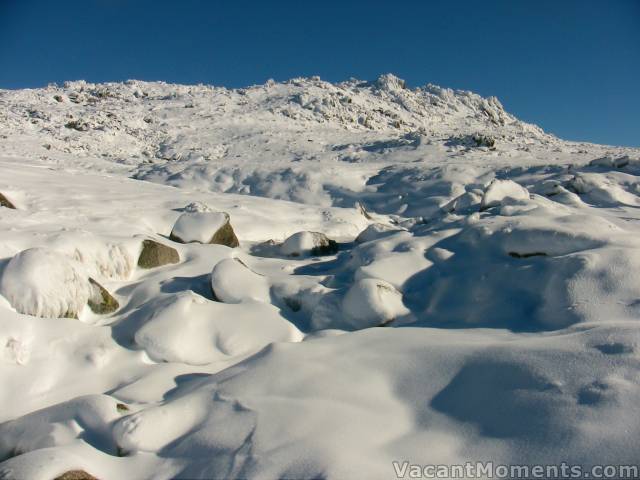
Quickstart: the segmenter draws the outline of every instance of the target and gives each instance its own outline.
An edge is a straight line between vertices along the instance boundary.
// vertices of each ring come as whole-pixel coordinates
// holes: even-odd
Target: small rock
[[[77,131],[84,132],[89,130],[89,124],[80,120],[71,120],[65,124],[65,127],[69,129],[73,129]]]
[[[83,470],[70,470],[54,478],[54,480],[98,480],[97,477],[90,474]]]
[[[185,212],[179,217],[174,226],[170,235],[170,239],[180,243],[190,243],[217,244],[224,245],[234,248],[239,246],[239,242],[231,225],[229,215],[225,212]]]
[[[12,209],[16,209],[16,208],[13,203],[9,200],[1,193],[0,194],[0,207],[3,207]]]
[[[89,282],[91,287],[91,294],[87,303],[90,309],[97,314],[107,314],[112,313],[119,308],[119,304],[108,291],[92,278],[89,278]]]
[[[142,249],[137,263],[138,267],[145,269],[150,269],[169,264],[174,264],[180,261],[179,255],[176,249],[150,239],[145,239],[142,243]]]
[[[182,211],[187,212],[193,213],[196,212],[213,212],[214,210],[206,204],[202,202],[198,201],[195,201],[190,203],[183,208]]]
[[[288,256],[296,257],[306,255],[318,256],[335,254],[338,250],[338,243],[328,238],[325,234],[318,232],[301,231],[294,234],[287,238],[280,247],[281,253]]]

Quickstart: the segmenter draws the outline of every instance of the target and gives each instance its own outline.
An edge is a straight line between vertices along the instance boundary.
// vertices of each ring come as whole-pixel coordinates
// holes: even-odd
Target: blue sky
[[[35,87],[66,80],[117,81],[131,78],[186,83],[207,83],[236,87],[299,76],[318,75],[333,82],[353,77],[374,80],[380,73],[393,72],[415,87],[429,82],[498,97],[510,112],[564,138],[640,147],[640,0],[557,0],[337,1],[89,0],[0,0],[0,88]]]

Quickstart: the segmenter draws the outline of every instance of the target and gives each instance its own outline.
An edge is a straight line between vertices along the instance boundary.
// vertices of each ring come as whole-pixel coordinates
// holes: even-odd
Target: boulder
[[[149,269],[158,267],[169,264],[174,264],[180,261],[179,255],[176,249],[150,239],[145,239],[142,243],[142,248],[137,263],[138,267],[145,269]]]
[[[180,215],[173,228],[170,235],[171,240],[181,243],[192,243],[215,244],[225,245],[234,248],[239,246],[239,242],[231,225],[229,215],[225,212],[185,212]]]
[[[325,255],[329,255],[337,253],[338,249],[338,243],[330,239],[324,233],[306,231],[302,231],[294,234],[287,238],[280,247],[281,253],[288,256],[296,257],[308,255],[316,256]]]
[[[0,207],[3,207],[12,209],[16,209],[15,205],[9,200],[1,193],[0,194]]]

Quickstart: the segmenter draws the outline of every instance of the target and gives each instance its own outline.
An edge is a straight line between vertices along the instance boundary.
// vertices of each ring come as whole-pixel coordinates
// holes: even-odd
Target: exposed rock
[[[87,303],[90,309],[97,314],[107,314],[112,313],[119,308],[119,304],[108,291],[92,278],[89,278],[89,283],[91,287],[91,294]]]
[[[198,201],[194,201],[196,202],[192,202],[185,206],[182,210],[184,212],[188,212],[192,213],[197,212],[212,212],[216,211],[214,210],[206,204],[202,202]]]
[[[449,138],[445,145],[453,147],[459,146],[468,148],[481,147],[488,148],[492,150],[495,149],[496,141],[493,137],[481,134],[475,134],[471,135],[456,135]]]
[[[71,129],[82,132],[89,131],[90,127],[88,123],[80,120],[71,120],[65,124],[65,128]]]
[[[335,254],[338,250],[338,243],[328,238],[325,234],[318,232],[301,231],[294,234],[287,238],[280,247],[281,253],[288,256],[297,257],[307,255],[318,256]]]
[[[70,470],[55,478],[54,480],[98,480],[97,477],[90,474],[83,470]]]
[[[512,252],[508,252],[508,255],[514,258],[520,258],[518,259],[524,258],[528,258],[536,256],[547,256],[547,254],[543,252],[530,252],[526,253]]]
[[[16,209],[15,205],[9,200],[1,193],[0,194],[0,207],[3,207],[12,209]]]
[[[239,246],[239,241],[231,225],[229,215],[225,212],[185,212],[179,217],[174,226],[170,235],[171,240],[181,243],[202,243],[226,245],[232,248]]]
[[[490,149],[495,149],[496,142],[494,137],[489,136],[480,134],[472,135],[472,139],[477,147],[486,147]]]
[[[361,202],[356,202],[355,207],[366,219],[371,220],[372,220],[372,217]]]
[[[169,264],[174,264],[179,262],[180,258],[177,250],[171,247],[150,239],[145,239],[142,243],[142,249],[138,259],[138,267],[145,269],[150,269]]]

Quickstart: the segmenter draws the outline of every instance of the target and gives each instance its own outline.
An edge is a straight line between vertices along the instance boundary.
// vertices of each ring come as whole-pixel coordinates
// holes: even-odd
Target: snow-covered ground
[[[433,86],[411,89],[391,74],[372,82],[327,83],[313,77],[240,89],[138,82],[98,85],[76,82],[36,90],[0,91],[0,195],[0,284],[0,478],[50,479],[70,470],[83,470],[101,479],[202,478],[395,478],[394,461],[424,465],[490,461],[508,464],[634,464],[640,454],[640,150],[563,141],[509,115],[496,100]],[[147,239],[174,248],[178,256],[153,269],[138,261]],[[226,213],[240,246],[200,243],[212,238],[229,245]]]

